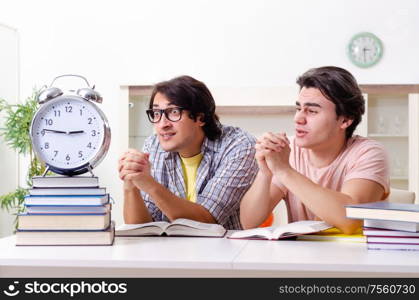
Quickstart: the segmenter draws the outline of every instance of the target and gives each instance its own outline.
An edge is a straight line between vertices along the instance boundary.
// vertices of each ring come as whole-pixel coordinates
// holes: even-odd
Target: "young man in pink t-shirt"
[[[346,233],[353,233],[363,224],[359,221],[346,218],[345,205],[383,200],[389,195],[389,161],[384,147],[376,141],[352,135],[365,111],[363,96],[354,77],[346,70],[335,67],[320,67],[308,71],[296,80],[300,87],[295,116],[295,137],[288,139],[285,133],[266,133],[257,141],[255,157],[259,166],[259,171],[253,184],[241,201],[240,212],[240,220],[244,228],[258,227],[269,215],[277,204],[284,198],[287,205],[289,222],[304,220],[323,220]]]

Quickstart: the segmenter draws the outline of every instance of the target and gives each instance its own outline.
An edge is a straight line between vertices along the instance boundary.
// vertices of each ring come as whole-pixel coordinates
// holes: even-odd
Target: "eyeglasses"
[[[184,109],[180,107],[168,107],[170,108],[162,109],[152,109],[146,110],[147,115],[151,123],[157,123],[161,120],[163,113],[165,116],[169,121],[176,122],[180,120],[182,116],[182,112]]]

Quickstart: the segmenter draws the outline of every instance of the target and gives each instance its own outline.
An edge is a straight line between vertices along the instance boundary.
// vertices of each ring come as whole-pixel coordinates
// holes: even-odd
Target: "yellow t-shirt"
[[[184,173],[185,179],[185,183],[187,199],[191,201],[192,202],[196,202],[196,187],[195,189],[196,183],[196,179],[198,168],[203,157],[203,156],[202,152],[196,155],[195,156],[186,158],[181,156],[180,155],[182,167]]]

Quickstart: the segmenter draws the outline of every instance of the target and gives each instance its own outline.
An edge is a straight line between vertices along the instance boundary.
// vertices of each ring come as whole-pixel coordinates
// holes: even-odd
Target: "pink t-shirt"
[[[389,161],[386,151],[382,145],[376,141],[359,136],[354,136],[347,141],[346,147],[332,163],[326,167],[318,168],[311,165],[308,158],[308,149],[303,148],[296,146],[294,137],[290,139],[290,146],[291,150],[290,157],[290,164],[294,169],[314,182],[322,186],[333,190],[340,191],[344,182],[353,179],[366,179],[374,181],[382,185],[385,191],[383,198],[384,199],[388,196],[390,183],[389,176]],[[292,193],[287,191],[284,186],[279,186],[286,194],[285,200],[288,208],[288,222],[292,222],[302,220],[310,220],[319,219]]]

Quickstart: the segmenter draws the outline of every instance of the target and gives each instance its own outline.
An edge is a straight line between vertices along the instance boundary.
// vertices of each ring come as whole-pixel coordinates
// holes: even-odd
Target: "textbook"
[[[323,231],[311,234],[303,235],[297,237],[297,240],[312,241],[327,241],[348,242],[358,242],[365,243],[367,240],[365,236],[363,235],[361,229],[360,231],[353,234],[346,234],[342,233],[339,229],[333,227],[333,228],[328,229]]]
[[[385,201],[378,201],[380,202],[375,202],[353,205],[346,205],[346,214],[348,218],[359,219],[370,219],[383,220],[396,221],[415,222],[419,223],[419,205],[415,204],[393,203]]]
[[[170,223],[165,221],[144,223],[145,224],[124,224],[118,227],[115,234],[117,236],[158,236],[162,235],[173,236],[190,236],[213,237],[223,237],[227,231],[222,225],[198,222],[193,220],[186,219],[177,219]]]
[[[26,205],[25,207],[28,214],[96,214],[100,214],[105,213],[111,210],[111,204],[109,203],[105,205],[86,206],[88,205],[82,206],[75,206],[57,205],[53,206],[41,205],[30,206]]]
[[[99,182],[98,177],[90,176],[75,176],[71,177],[67,176],[36,176],[32,178],[32,186],[35,188],[54,188],[77,187],[92,187],[96,188],[99,187]]]
[[[418,238],[412,237],[389,237],[381,236],[383,237],[373,236],[367,236],[367,241],[369,244],[374,243],[396,244],[406,244],[419,245],[419,236]]]
[[[305,234],[317,232],[331,228],[332,226],[322,221],[299,221],[276,227],[268,227],[251,229],[238,231],[231,234],[228,238],[235,239],[258,239],[275,240],[287,238]]]
[[[370,228],[364,227],[363,232],[365,236],[372,236],[379,237],[377,236],[386,237],[404,237],[408,238],[409,237],[415,237],[419,238],[419,232],[412,232],[402,231],[390,230],[374,228]]]
[[[102,195],[106,194],[106,188],[86,188],[80,187],[82,188],[33,188],[28,190],[28,194],[31,195],[42,195],[40,196],[47,195]]]
[[[57,195],[59,196],[53,195],[28,195],[24,197],[25,206],[38,205],[49,205],[47,206],[59,205],[72,206],[70,205],[78,206],[91,205],[89,206],[96,205],[103,205],[109,203],[109,193],[104,195]]]
[[[375,220],[365,219],[364,222],[364,227],[371,228],[379,228],[384,229],[395,230],[413,232],[419,232],[419,223],[411,222],[395,221],[379,220]]]
[[[112,245],[114,241],[115,223],[112,221],[111,225],[106,230],[84,231],[86,230],[80,231],[16,231],[16,246],[30,246],[67,245]]]
[[[26,214],[22,214],[18,215],[18,230],[82,230],[103,230],[109,226],[110,222],[110,212],[105,213],[93,214]]]

